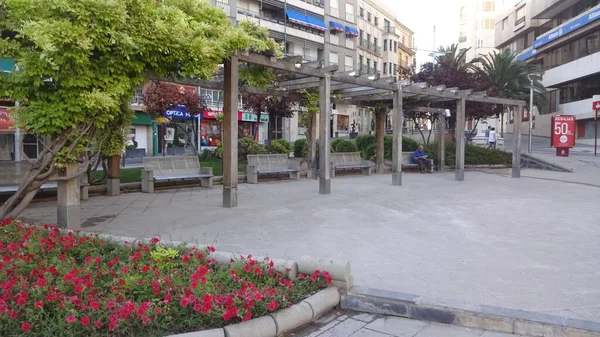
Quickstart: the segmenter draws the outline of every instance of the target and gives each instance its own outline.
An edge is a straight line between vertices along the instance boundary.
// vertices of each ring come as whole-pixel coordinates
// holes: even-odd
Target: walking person
[[[496,132],[494,127],[492,127],[489,133],[488,140],[489,148],[493,148],[496,149]]]

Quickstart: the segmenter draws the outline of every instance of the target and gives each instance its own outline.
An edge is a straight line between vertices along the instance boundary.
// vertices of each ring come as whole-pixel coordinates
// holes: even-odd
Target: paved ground
[[[600,232],[598,187],[535,179],[513,179],[497,175],[468,171],[464,182],[455,182],[453,173],[425,175],[404,174],[404,187],[391,187],[391,175],[336,177],[332,182],[332,195],[318,195],[318,180],[286,181],[239,186],[239,208],[221,209],[221,190],[219,186],[209,190],[200,188],[171,190],[153,194],[132,193],[114,197],[93,197],[82,204],[85,230],[137,237],[160,236],[164,239],[213,244],[220,250],[295,259],[304,254],[351,261],[356,285],[421,295],[421,301],[464,306],[483,304],[541,312],[575,318],[600,321]],[[56,220],[55,202],[34,204],[23,214],[26,219],[52,223]]]
[[[420,321],[394,317],[377,316],[366,314],[361,314],[345,312],[334,312],[318,320],[309,326],[303,328],[297,332],[288,334],[286,337],[517,337],[517,335],[501,333],[476,329]]]

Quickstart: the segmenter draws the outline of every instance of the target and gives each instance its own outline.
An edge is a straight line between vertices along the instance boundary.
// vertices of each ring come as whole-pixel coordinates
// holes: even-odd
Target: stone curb
[[[546,160],[539,158],[534,155],[522,153],[522,155],[521,153],[522,158],[542,164],[556,171],[563,172],[573,172],[573,169],[568,168],[558,164],[550,162]]]
[[[403,317],[420,320],[449,324],[513,334],[537,337],[600,337],[600,322],[587,321],[532,312],[484,305],[455,307],[423,301],[416,295],[359,287],[354,287],[341,297],[341,308],[354,311]]]

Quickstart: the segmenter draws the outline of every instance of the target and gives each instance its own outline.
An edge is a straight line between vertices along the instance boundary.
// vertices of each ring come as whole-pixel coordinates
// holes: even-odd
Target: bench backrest
[[[330,156],[331,161],[333,166],[352,165],[360,165],[362,161],[362,159],[359,152],[349,152],[345,153],[331,153]]]
[[[287,169],[291,168],[291,163],[289,159],[287,154],[260,154],[256,155],[247,155],[248,166],[252,166],[261,169]]]
[[[409,164],[416,164],[414,160],[414,152],[402,152],[402,163]]]
[[[200,164],[198,156],[166,156],[164,157],[144,157],[143,160],[145,170],[154,170],[154,176],[173,173],[185,174],[186,173],[200,173]]]

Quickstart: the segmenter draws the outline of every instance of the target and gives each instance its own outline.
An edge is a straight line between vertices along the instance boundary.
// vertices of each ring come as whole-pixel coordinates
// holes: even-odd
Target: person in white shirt
[[[488,139],[488,143],[490,148],[496,148],[496,132],[494,127],[492,127],[490,131]]]

